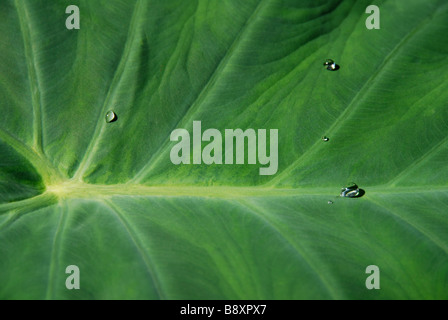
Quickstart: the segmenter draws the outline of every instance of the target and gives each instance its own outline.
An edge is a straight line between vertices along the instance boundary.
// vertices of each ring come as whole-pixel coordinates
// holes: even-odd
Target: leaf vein
[[[104,116],[115,94],[120,83],[128,61],[131,55],[131,50],[136,40],[136,36],[138,21],[145,11],[142,7],[143,0],[137,0],[135,5],[128,32],[127,40],[119,63],[114,74],[102,107],[97,117],[98,119],[96,124],[94,133],[84,154],[73,177],[74,180],[81,181],[84,174],[92,162],[105,127]]]
[[[125,218],[125,214],[116,206],[112,202],[108,200],[104,199],[103,202],[115,215],[126,231],[137,250],[142,260],[145,264],[148,273],[154,285],[154,288],[159,298],[164,300],[165,296],[161,289],[161,286],[157,277],[153,263],[142,245],[141,241],[138,236],[136,236],[134,230],[127,219]]]
[[[401,40],[397,44],[385,58],[381,64],[377,69],[367,80],[360,89],[354,96],[350,102],[344,110],[332,124],[327,131],[327,134],[333,134],[340,129],[348,118],[356,112],[361,104],[362,98],[368,94],[373,89],[373,84],[381,73],[385,70],[385,67],[396,55],[412,38],[415,34],[431,21],[431,17],[427,17],[413,29]],[[313,153],[322,148],[322,144],[319,140],[310,147],[310,148],[278,175],[266,184],[268,186],[274,186],[283,181],[284,178],[289,176],[301,163],[304,160],[310,157]]]
[[[23,1],[15,0],[14,2],[17,12],[23,41],[28,72],[29,82],[31,94],[33,113],[33,129],[34,149],[39,153],[43,154],[42,127],[42,110],[41,91],[37,68],[37,64],[32,43],[31,28],[30,24],[31,20],[29,16],[28,11]]]
[[[431,242],[438,247],[447,254],[448,254],[448,246],[444,243],[433,236],[423,229],[418,227],[418,226],[406,219],[400,215],[394,212],[389,208],[381,204],[380,202],[369,197],[370,198],[365,198],[369,201],[378,207],[383,208],[381,209],[385,210],[398,219],[411,227],[426,238]]]
[[[333,289],[326,278],[322,274],[318,272],[318,268],[316,266],[306,254],[302,248],[296,244],[295,244],[271,221],[267,217],[263,209],[257,205],[251,204],[244,200],[238,200],[237,202],[251,212],[266,224],[286,241],[297,253],[316,275],[319,280],[333,299],[340,299],[339,294],[335,291]]]
[[[176,124],[172,129],[180,127],[184,124],[189,122],[200,107],[205,97],[209,94],[220,75],[227,65],[234,53],[236,52],[254,21],[256,20],[258,12],[262,9],[262,3],[266,0],[260,0],[260,1],[251,14],[231,45],[213,71],[204,86],[181,119]],[[169,145],[169,135],[163,140],[165,141],[143,167],[134,177],[129,183],[140,183],[151,171],[161,159],[165,151]]]

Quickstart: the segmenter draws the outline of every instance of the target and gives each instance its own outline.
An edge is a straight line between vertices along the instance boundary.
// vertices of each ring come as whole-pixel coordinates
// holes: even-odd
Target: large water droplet
[[[340,196],[343,197],[355,198],[359,196],[360,194],[360,190],[356,183],[351,183],[346,187],[342,188]]]
[[[326,62],[325,60],[324,65],[327,69],[327,70],[334,71],[338,70],[339,68],[339,66],[331,59],[326,59]]]
[[[118,118],[115,112],[113,111],[108,111],[106,115],[106,121],[107,123],[111,123],[117,121]]]

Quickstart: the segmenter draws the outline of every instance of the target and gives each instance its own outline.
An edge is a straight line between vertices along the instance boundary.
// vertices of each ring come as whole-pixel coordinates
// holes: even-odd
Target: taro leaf
[[[69,30],[65,27],[67,5],[64,1],[4,0],[0,4],[0,299],[448,299],[448,67],[448,5],[446,0],[368,1],[342,0],[165,0],[74,0],[81,13],[81,29]],[[259,165],[174,165],[170,160],[170,133],[178,127],[191,131],[194,120],[201,121],[203,129],[279,129],[279,171],[273,176],[259,176]],[[369,31],[365,25],[367,5],[375,4],[381,9],[381,29]],[[357,199],[337,198],[341,187],[354,180],[367,194]],[[365,286],[369,264],[380,267],[381,290],[368,290]],[[67,290],[65,284],[69,264],[79,266],[81,290]],[[341,69],[328,72],[322,63],[331,57]],[[107,123],[104,116],[111,109],[119,116],[117,122]]]

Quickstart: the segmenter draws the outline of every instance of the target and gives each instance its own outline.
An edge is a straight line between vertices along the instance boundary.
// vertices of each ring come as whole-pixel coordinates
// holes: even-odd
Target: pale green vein
[[[315,60],[315,57],[307,51],[303,52],[307,57],[301,60],[297,65],[276,81],[266,90],[253,102],[248,105],[241,115],[242,119],[247,113],[248,117],[252,117],[251,112],[253,112],[252,106],[259,106],[264,104],[263,101],[267,101],[269,97],[273,97],[277,93],[282,91],[287,91],[287,94],[281,100],[285,101],[296,92],[287,86],[297,80],[297,76],[302,76],[296,86],[297,86],[304,81],[310,70],[305,74],[300,74],[299,71],[305,65],[309,65],[311,61]],[[322,38],[331,38],[335,30],[339,30],[339,26],[343,24],[345,18],[339,22],[337,26],[319,34],[316,38],[308,39],[303,43],[301,43],[296,50],[278,60],[285,59],[292,56],[306,47],[306,45]],[[312,86],[311,94],[309,94],[307,102],[302,105],[308,107],[308,103],[314,91],[317,87],[316,84],[323,73],[319,73]],[[341,3],[340,1],[336,7],[330,9],[322,16],[317,17],[304,23],[305,24],[316,19],[321,19],[325,16],[328,15],[337,10]],[[332,52],[330,48],[326,56],[330,56]],[[346,37],[344,41],[347,42],[349,37]],[[264,122],[269,123],[271,119],[269,119]],[[271,113],[271,117],[273,117],[275,113]],[[302,35],[297,36],[302,38]],[[331,47],[335,44],[332,43]],[[351,29],[355,31],[355,28]],[[269,62],[273,63],[274,61]]]
[[[438,153],[445,145],[448,141],[448,136],[443,139],[435,145],[428,151],[419,158],[416,159],[412,162],[394,178],[389,181],[386,185],[390,187],[395,187],[397,183],[407,176],[416,168],[430,158]],[[441,87],[445,86],[447,83],[442,81],[439,85],[432,89],[412,105],[412,107],[423,101],[428,96],[434,92]]]
[[[334,135],[338,130],[342,128],[347,119],[349,119],[352,115],[356,113],[362,103],[364,97],[368,95],[374,86],[374,84],[378,77],[386,70],[386,66],[392,61],[403,48],[412,38],[416,34],[420,31],[430,22],[433,14],[426,18],[413,29],[400,41],[397,44],[385,58],[381,64],[373,74],[367,80],[359,91],[354,96],[349,104],[339,116],[332,124],[326,132],[330,135]],[[265,185],[268,186],[275,186],[291,175],[293,171],[301,165],[303,161],[311,157],[323,147],[321,141],[316,141],[310,148],[290,165],[274,178]]]
[[[24,1],[14,0],[14,3],[17,10],[24,45],[26,61],[28,70],[28,75],[32,101],[33,115],[33,147],[39,154],[43,154],[42,127],[42,110],[41,91],[37,68],[37,62],[35,56],[36,49],[32,42],[31,29],[32,29],[30,16]]]
[[[432,157],[438,154],[442,149],[447,148],[448,148],[448,136],[442,140],[434,146],[426,153],[422,156],[414,161],[406,168],[386,185],[390,186],[388,187],[395,187],[397,183],[398,183],[404,178],[408,176],[413,170],[421,165]]]
[[[98,149],[101,138],[105,131],[106,124],[104,120],[104,115],[112,103],[124,74],[132,52],[132,48],[140,43],[137,35],[140,29],[138,27],[144,17],[146,7],[143,0],[138,0],[135,5],[128,32],[127,39],[121,58],[114,75],[107,94],[100,112],[98,115],[98,119],[93,136],[92,137],[78,168],[73,177],[76,180],[81,181],[87,169],[88,169],[94,158]]]
[[[38,172],[41,175],[44,182],[47,185],[60,183],[63,179],[62,175],[45,156],[30,147],[12,135],[8,132],[0,128],[0,140],[4,141],[7,145],[11,147],[19,154],[28,160]]]
[[[0,226],[0,229],[11,223],[15,221],[19,218],[24,214],[35,211],[41,208],[49,206],[57,202],[57,196],[48,192],[41,195],[28,199],[10,203],[2,204],[0,206],[0,215],[5,214],[11,214],[11,216],[5,223]]]
[[[166,298],[161,288],[160,282],[156,275],[155,268],[152,261],[146,251],[141,241],[134,230],[129,222],[126,217],[127,215],[123,212],[109,200],[103,199],[103,203],[113,212],[128,234],[130,238],[137,250],[142,260],[145,264],[149,275],[152,281],[154,288],[159,299],[166,299]]]
[[[281,230],[276,224],[269,219],[264,209],[257,205],[244,200],[237,200],[236,203],[238,203],[251,212],[258,218],[261,220],[278,234],[292,247],[308,266],[316,275],[319,281],[324,287],[330,296],[334,299],[341,299],[343,298],[330,284],[328,280],[324,275],[319,272],[319,269],[314,262],[310,258],[302,247],[295,243],[286,235]]]
[[[181,45],[183,36],[190,30],[187,27],[193,19],[191,15],[183,25],[182,29],[176,43],[175,49],[170,56],[165,66],[158,86],[156,90],[158,92],[160,92],[162,87],[170,80],[171,76],[170,71],[174,68],[173,64],[177,64],[179,59],[180,59],[179,55],[181,54]],[[150,99],[147,105],[152,105],[153,101],[157,96],[156,94],[152,94]]]
[[[394,212],[389,208],[381,204],[379,201],[375,200],[371,197],[366,197],[366,199],[375,205],[390,213],[390,214],[394,216],[407,225],[411,227],[426,238],[431,242],[438,247],[447,254],[448,254],[448,248],[447,244],[440,240],[429,232],[418,226],[407,219],[406,219],[400,215]]]
[[[172,66],[174,62],[174,60],[176,60],[176,64],[179,59],[180,59],[179,55],[181,52],[181,45],[183,37],[189,30],[187,27],[192,19],[193,21],[193,16],[190,16],[184,24],[182,28],[181,32],[177,40],[176,46],[173,52],[167,62],[165,67],[164,68],[162,76],[156,91],[160,91],[161,87],[170,79],[170,75],[169,73]],[[150,99],[148,103],[148,106],[152,104],[153,100],[156,96],[157,95],[153,94]]]
[[[202,186],[151,186],[131,184],[100,185],[81,183],[73,181],[69,181],[58,185],[51,186],[47,189],[47,193],[55,195],[60,198],[69,198],[73,199],[111,197],[109,196],[152,197],[184,197],[207,198],[235,199],[249,197],[283,197],[338,196],[341,189],[336,187],[314,188],[283,188],[255,187]],[[448,192],[448,186],[401,187],[399,188],[388,188],[381,186],[365,187],[367,194],[420,194],[439,192]]]
[[[259,197],[263,198],[296,197],[326,197],[336,196],[340,193],[338,188],[298,188],[294,189],[284,188],[244,187],[225,187],[171,186],[164,186],[150,187],[143,185],[95,185],[80,183],[75,183],[71,181],[56,185],[50,186],[47,191],[43,194],[30,199],[0,205],[0,214],[11,213],[29,212],[34,211],[42,207],[54,204],[57,199],[96,199],[109,198],[113,196],[146,197],[180,197],[232,199],[255,198]],[[406,195],[444,193],[448,193],[448,186],[401,187],[388,188],[383,186],[365,187],[367,195],[381,195],[402,194]]]
[[[62,236],[65,229],[66,216],[68,215],[66,208],[66,204],[63,205],[65,207],[59,206],[61,213],[59,217],[59,222],[54,235],[52,245],[50,263],[48,275],[47,288],[46,296],[45,300],[50,300],[54,297],[55,280],[58,276],[56,275],[56,271],[57,265],[59,261],[60,248],[62,240]]]
[[[261,0],[240,31],[234,41],[221,60],[203,88],[184,116],[179,120],[175,127],[184,127],[190,123],[191,123],[196,113],[200,108],[203,102],[213,89],[216,83],[227,66],[229,62],[242,43],[243,43],[245,38],[249,33],[253,24],[258,18],[259,13],[263,7],[262,3],[266,0]],[[160,147],[148,161],[146,165],[141,169],[129,183],[141,183],[150,172],[156,167],[159,162],[163,160],[164,155],[170,144],[169,137],[168,135],[163,143]]]
[[[126,196],[137,197],[141,196],[166,197],[195,197],[232,199],[243,197],[293,196],[304,195],[302,196],[323,195],[330,196],[338,193],[336,188],[292,189],[275,189],[255,187],[233,187],[217,186],[213,187],[183,186],[151,186],[127,184],[115,185],[98,185],[82,183],[78,183],[73,181],[69,181],[58,185],[53,185],[48,188],[47,192],[55,195],[61,198],[95,198],[115,196]]]
[[[397,187],[377,186],[366,188],[369,195],[370,194],[375,194],[379,195],[384,194],[415,194],[438,193],[448,193],[448,186],[436,186],[428,185],[426,186],[420,186],[414,187],[416,186]]]

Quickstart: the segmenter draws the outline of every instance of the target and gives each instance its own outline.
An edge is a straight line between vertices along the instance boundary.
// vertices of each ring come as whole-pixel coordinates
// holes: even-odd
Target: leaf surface
[[[39,0],[7,0],[0,3],[0,199],[0,298],[7,299],[448,299],[448,263],[448,68],[448,6],[444,0],[375,1],[333,0],[164,1],[146,0],[72,1],[81,9],[81,30],[66,30],[66,4]],[[203,131],[214,127],[224,134],[225,129],[279,129],[279,170],[274,176],[259,175],[260,165],[174,165],[170,160],[170,132],[179,127],[192,132],[193,121],[201,121]],[[367,30],[365,8],[373,3],[381,8],[381,30]],[[80,267],[81,290],[66,290],[66,268],[70,264]],[[366,290],[366,269],[371,264],[381,269],[381,290]],[[366,191],[359,199],[338,198],[340,187],[353,180]],[[341,68],[330,73],[321,64],[331,57]],[[106,123],[105,115],[111,109],[119,116],[115,123]]]

